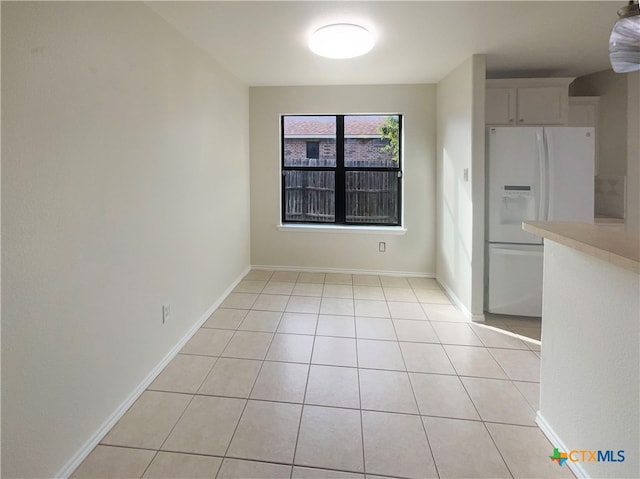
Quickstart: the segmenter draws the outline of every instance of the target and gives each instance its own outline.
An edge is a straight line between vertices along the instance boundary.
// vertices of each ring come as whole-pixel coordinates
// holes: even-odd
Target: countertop
[[[625,222],[624,218],[611,217],[603,216],[599,216],[594,218],[594,222],[597,224],[624,224]]]
[[[615,231],[600,228],[594,224],[571,222],[528,221],[523,223],[523,230],[559,243],[631,271],[640,274],[640,236],[630,234],[625,232]]]

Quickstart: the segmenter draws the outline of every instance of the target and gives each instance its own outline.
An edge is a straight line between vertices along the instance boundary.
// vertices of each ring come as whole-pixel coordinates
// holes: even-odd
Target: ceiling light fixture
[[[620,73],[630,72],[640,70],[640,8],[638,0],[630,0],[628,5],[617,11],[619,17],[612,30],[609,42],[609,56],[612,68],[615,72]]]
[[[363,55],[370,51],[373,47],[374,43],[373,37],[369,31],[359,25],[342,23],[344,24],[334,24],[325,26],[315,31],[311,36],[309,42],[309,47],[311,51],[321,56],[336,59],[342,59],[351,58]]]

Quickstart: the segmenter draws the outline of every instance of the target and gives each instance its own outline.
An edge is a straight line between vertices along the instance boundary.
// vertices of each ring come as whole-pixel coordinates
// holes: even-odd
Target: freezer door
[[[548,202],[546,219],[553,221],[577,221],[593,223],[594,219],[595,161],[595,134],[593,128],[583,127],[553,127],[545,129],[547,156],[547,176]]]
[[[487,310],[492,313],[522,316],[541,316],[542,308],[543,252],[543,245],[489,245],[489,272],[487,298],[488,305]]]
[[[539,219],[541,204],[541,179],[543,175],[541,157],[544,153],[543,129],[531,127],[517,128],[503,127],[505,128],[491,127],[487,133],[487,213],[488,241],[495,242],[542,244],[542,239],[532,234],[522,231],[522,221]]]

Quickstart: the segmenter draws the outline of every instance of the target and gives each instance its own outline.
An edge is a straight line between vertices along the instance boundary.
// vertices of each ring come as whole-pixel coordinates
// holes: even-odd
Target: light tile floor
[[[492,327],[540,341],[541,337],[541,317],[520,317],[501,315],[485,314],[485,324]]]
[[[73,474],[73,477],[152,478],[430,478],[573,477],[568,468],[551,461],[552,447],[534,423],[539,393],[540,345],[521,336],[540,337],[540,324],[533,319],[490,317],[485,325],[470,323],[450,302],[434,280],[388,276],[255,271],[249,273]]]

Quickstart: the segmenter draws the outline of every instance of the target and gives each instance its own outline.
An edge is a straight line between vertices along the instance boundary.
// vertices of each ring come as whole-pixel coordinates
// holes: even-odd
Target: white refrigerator
[[[522,230],[522,222],[527,220],[574,221],[594,223],[594,168],[595,156],[593,128],[577,127],[488,127],[487,134],[487,261],[485,301],[487,311],[491,313],[524,316],[541,316],[543,252],[542,239]]]

